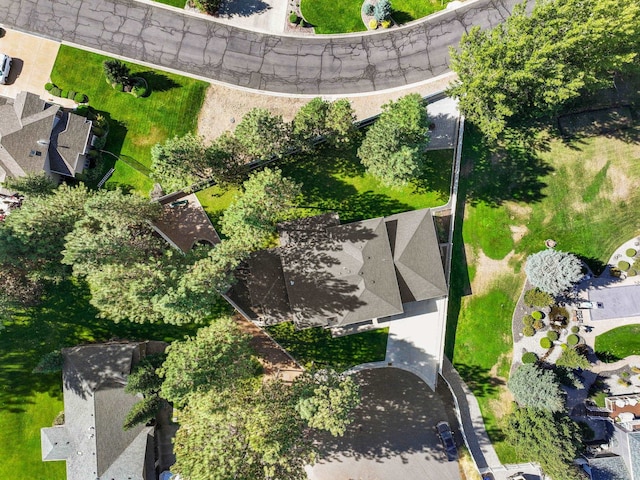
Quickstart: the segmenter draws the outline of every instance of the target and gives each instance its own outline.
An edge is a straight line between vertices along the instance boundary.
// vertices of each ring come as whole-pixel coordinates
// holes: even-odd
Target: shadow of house
[[[124,388],[131,369],[148,354],[162,352],[166,347],[165,342],[137,342],[133,343],[114,343],[80,346],[63,349],[63,391],[65,411],[65,424],[41,429],[42,461],[55,461],[66,460],[67,480],[114,479],[148,480],[157,478],[155,468],[154,427],[140,425],[126,431],[122,427],[125,418],[132,406],[141,400],[141,396],[125,393]]]
[[[403,313],[405,303],[444,297],[448,293],[433,219],[429,208],[400,214],[341,225],[337,214],[330,213],[279,224],[280,244],[278,248],[256,252],[249,259],[245,267],[237,272],[239,282],[226,294],[234,307],[247,318],[268,325],[292,319],[297,328],[315,327],[319,326],[337,329],[365,324],[376,326],[379,319]]]
[[[47,103],[36,95],[28,92],[20,92],[15,99],[0,97],[0,183],[7,177],[16,178],[37,173],[44,172],[56,179],[63,177],[74,177],[83,171],[88,162],[85,155],[88,151],[91,138],[91,121],[78,115],[61,110],[58,105]]]

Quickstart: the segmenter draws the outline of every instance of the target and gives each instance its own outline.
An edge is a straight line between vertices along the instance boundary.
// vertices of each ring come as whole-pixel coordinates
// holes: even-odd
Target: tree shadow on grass
[[[490,397],[494,395],[498,392],[498,388],[505,385],[505,382],[500,378],[490,375],[489,369],[483,368],[476,365],[455,364],[456,369],[467,385],[476,397]]]
[[[506,201],[516,201],[530,203],[541,201],[544,196],[541,191],[547,185],[540,179],[552,172],[553,168],[536,155],[536,149],[545,148],[544,144],[537,145],[518,139],[510,140],[503,146],[492,146],[483,138],[475,128],[471,127],[469,131],[469,140],[465,146],[465,174],[468,178],[467,196],[470,203],[484,202],[492,206],[500,206]]]
[[[3,409],[15,413],[24,412],[33,395],[38,392],[47,393],[57,399],[62,399],[62,384],[60,374],[33,374],[32,372],[44,354],[63,348],[85,343],[102,342],[113,339],[136,340],[170,340],[194,333],[198,326],[144,325],[127,322],[115,323],[110,320],[96,318],[98,312],[89,302],[90,294],[85,284],[67,280],[58,285],[49,286],[41,304],[32,308],[14,311],[11,319],[5,322],[6,327],[0,335],[0,403]]]
[[[149,86],[151,96],[155,90],[155,92],[162,92],[170,90],[176,88],[180,88],[183,86],[178,83],[172,79],[167,76],[157,72],[149,70],[144,72],[136,73],[136,77],[137,76],[144,78],[147,82]]]

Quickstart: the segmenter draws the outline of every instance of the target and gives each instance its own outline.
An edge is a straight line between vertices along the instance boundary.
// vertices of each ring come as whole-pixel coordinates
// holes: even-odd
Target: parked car
[[[436,426],[437,431],[445,450],[447,457],[448,461],[453,461],[457,460],[458,456],[457,449],[453,436],[452,432],[449,425],[447,421],[440,421]]]
[[[0,54],[0,84],[6,84],[10,71],[12,63],[12,58],[5,54]]]

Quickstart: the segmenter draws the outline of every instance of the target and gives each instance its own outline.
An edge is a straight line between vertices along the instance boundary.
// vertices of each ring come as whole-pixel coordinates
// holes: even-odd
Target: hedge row
[[[46,83],[45,86],[45,90],[49,92],[52,95],[58,97],[70,99],[78,103],[88,103],[88,98],[85,94],[71,90],[64,90],[52,83]]]

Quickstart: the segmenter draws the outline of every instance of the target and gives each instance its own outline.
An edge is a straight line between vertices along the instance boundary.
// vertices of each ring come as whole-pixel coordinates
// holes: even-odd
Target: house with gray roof
[[[149,480],[157,478],[154,439],[155,432],[153,426],[140,425],[126,431],[122,427],[125,418],[132,406],[142,399],[140,395],[127,394],[124,390],[130,370],[147,354],[163,352],[167,345],[163,342],[145,342],[123,343],[115,343],[87,345],[63,349],[63,370],[64,424],[41,429],[42,461],[66,461],[67,480]]]
[[[91,121],[78,115],[64,111],[57,105],[47,103],[37,95],[29,92],[19,92],[15,99],[0,96],[0,183],[8,177],[16,178],[36,173],[45,172],[53,177],[73,177],[84,170],[91,134]]]
[[[240,280],[227,295],[230,301],[245,317],[266,324],[273,324],[292,319],[298,328],[318,326],[330,328],[358,325],[402,314],[407,303],[446,297],[448,291],[441,254],[431,211],[424,209],[340,225],[338,214],[331,213],[284,223],[278,226],[280,245],[276,248],[254,253],[237,275]]]

